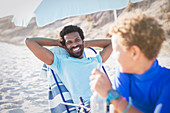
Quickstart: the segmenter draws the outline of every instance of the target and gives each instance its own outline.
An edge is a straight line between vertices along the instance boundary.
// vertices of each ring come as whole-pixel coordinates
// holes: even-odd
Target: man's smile
[[[71,49],[73,52],[74,53],[80,52],[81,50],[80,46],[78,46],[76,47]]]

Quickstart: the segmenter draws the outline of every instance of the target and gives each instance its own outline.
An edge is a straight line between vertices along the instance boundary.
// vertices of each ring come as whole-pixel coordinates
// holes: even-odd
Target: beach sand
[[[49,112],[48,97],[48,84],[47,80],[39,78],[39,73],[43,63],[39,60],[30,52],[26,46],[20,46],[6,43],[0,42],[0,51],[1,55],[0,60],[0,72],[1,70],[0,77],[0,113],[47,113]],[[158,58],[159,61],[162,66],[166,66],[170,68],[170,49],[168,45],[170,43],[166,43],[168,44],[164,46]],[[111,56],[107,61],[105,64],[105,67],[110,78],[114,75],[115,62],[113,60],[114,58],[112,54]]]
[[[39,60],[35,58],[31,52],[24,46],[19,46],[6,43],[0,43],[0,51],[1,55],[0,60],[0,89],[0,113],[47,113],[49,112],[48,105],[48,98],[47,94],[48,88],[48,82],[45,80],[40,78],[39,76],[39,72],[41,68],[42,64]]]

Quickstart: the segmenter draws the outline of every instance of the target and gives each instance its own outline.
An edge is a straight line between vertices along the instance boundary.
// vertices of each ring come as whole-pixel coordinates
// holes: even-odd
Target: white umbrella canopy
[[[62,19],[68,17],[82,15],[88,14],[100,11],[112,10],[121,9],[127,6],[129,2],[129,1],[133,2],[137,2],[142,0],[44,0],[40,3],[40,4],[34,11],[34,12],[27,13],[30,15],[32,14],[32,17],[29,16],[29,18],[25,16],[22,16],[14,15],[13,20],[12,20],[16,26],[27,26],[29,23],[31,19],[31,18],[35,16],[36,18],[37,25],[41,27],[51,23],[57,20]]]

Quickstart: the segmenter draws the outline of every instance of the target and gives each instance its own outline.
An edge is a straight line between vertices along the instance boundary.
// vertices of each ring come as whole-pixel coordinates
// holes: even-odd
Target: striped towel
[[[59,90],[56,84],[51,71],[45,63],[42,68],[40,73],[40,77],[45,78],[47,78],[49,83],[49,99],[50,109],[51,113],[62,113],[67,112],[66,109],[65,105],[61,104],[62,101],[63,103],[63,101],[59,92]],[[69,103],[73,103],[72,97],[71,96],[69,92],[61,81],[59,77],[58,78],[57,73],[55,73],[55,77],[56,77],[60,87],[63,95],[65,99],[65,101]],[[51,49],[50,50],[55,54],[57,54],[68,55],[67,51],[64,49],[60,47],[55,47]],[[72,106],[68,106],[68,108],[70,112],[71,113],[76,113],[76,108]]]

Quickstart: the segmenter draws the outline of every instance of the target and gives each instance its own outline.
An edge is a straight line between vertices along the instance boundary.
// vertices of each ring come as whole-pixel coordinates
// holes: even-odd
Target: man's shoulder
[[[68,56],[69,54],[64,48],[57,46],[54,47],[50,49],[51,53],[52,51],[54,55],[64,55]]]
[[[93,58],[96,58],[100,64],[101,62],[102,64],[102,58],[100,54],[98,54]]]

